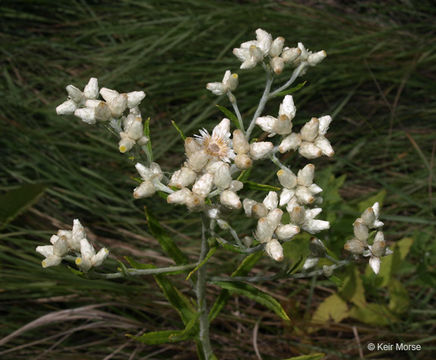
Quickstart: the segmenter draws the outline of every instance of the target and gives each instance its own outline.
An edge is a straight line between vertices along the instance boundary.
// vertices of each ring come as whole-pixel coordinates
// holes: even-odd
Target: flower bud
[[[303,270],[307,270],[316,266],[319,260],[318,258],[308,257],[305,261],[302,268]]]
[[[70,115],[74,113],[77,108],[77,107],[76,103],[72,100],[71,99],[64,102],[56,107],[56,113],[59,115]]]
[[[325,59],[325,58],[327,55],[325,51],[323,50],[309,55],[307,61],[310,66],[315,66]]]
[[[85,98],[83,93],[76,87],[72,85],[68,85],[66,88],[66,90],[71,100],[73,100],[76,104],[80,104],[84,102]]]
[[[296,224],[301,224],[304,222],[305,214],[305,210],[303,207],[299,206],[294,206],[290,212],[290,217],[291,223]]]
[[[207,163],[209,159],[209,157],[205,151],[201,150],[191,154],[188,158],[187,162],[189,167],[193,170],[197,172],[201,171],[203,168]]]
[[[106,88],[102,88],[101,90],[100,88],[100,94],[107,103],[112,102],[116,97],[120,95],[116,90],[114,90]]]
[[[275,230],[280,224],[283,213],[284,212],[280,209],[276,208],[269,212],[266,218],[270,224],[273,229]]]
[[[167,200],[168,203],[173,204],[186,204],[188,200],[188,199],[192,194],[190,190],[186,188],[182,189],[174,192],[168,195]]]
[[[135,199],[144,198],[144,197],[148,197],[154,194],[156,191],[154,184],[149,180],[144,180],[139,186],[134,189],[133,195]]]
[[[317,118],[313,117],[311,120],[304,125],[300,132],[301,137],[302,141],[313,142],[318,135],[319,121]]]
[[[289,63],[292,62],[298,58],[296,57],[299,57],[301,53],[301,50],[298,48],[285,48],[282,53],[281,56],[285,62],[285,63]]]
[[[113,117],[117,118],[121,116],[127,107],[127,95],[125,94],[119,94],[110,101],[106,101],[111,111]]]
[[[368,227],[363,223],[362,219],[358,218],[353,224],[354,234],[356,238],[363,242],[363,243],[365,246],[369,235],[368,232]]]
[[[231,182],[232,182],[232,178],[230,173],[230,169],[229,165],[223,162],[218,162],[219,165],[213,175],[213,182],[216,187],[220,189],[225,189],[229,187]]]
[[[378,231],[374,239],[374,242],[371,248],[371,251],[373,255],[379,257],[383,256],[385,251],[386,245],[384,238],[383,232],[379,231]]]
[[[261,218],[267,216],[268,212],[268,211],[266,207],[263,203],[256,203],[252,208],[252,215],[256,217],[257,218]]]
[[[183,167],[175,172],[174,172],[172,176],[168,185],[173,186],[179,188],[183,188],[188,186],[192,184],[196,179],[197,175],[193,170],[188,167]]]
[[[209,173],[205,173],[207,174],[202,175],[194,184],[192,188],[192,192],[197,195],[204,198],[209,194],[212,189],[213,183],[213,175]]]
[[[135,91],[127,93],[127,107],[130,109],[137,107],[140,103],[145,97],[146,95],[144,91]]]
[[[253,162],[250,157],[246,154],[237,154],[234,160],[235,165],[240,169],[243,170],[249,169],[252,166]]]
[[[84,96],[88,99],[97,99],[99,91],[98,86],[98,82],[97,78],[92,77],[87,84],[84,89]]]
[[[266,253],[272,258],[276,261],[282,261],[284,257],[283,254],[283,249],[280,243],[276,239],[272,239],[266,243],[265,248]]]
[[[86,108],[79,108],[74,111],[74,115],[77,117],[78,117],[84,122],[92,125],[96,123],[95,112],[95,110],[94,109]]]
[[[315,199],[312,195],[312,194],[308,189],[307,187],[303,186],[298,186],[296,190],[295,195],[300,203],[303,204],[312,204],[315,200]]]
[[[344,246],[344,249],[354,254],[359,255],[363,253],[365,245],[358,239],[351,239],[346,242]]]
[[[278,57],[273,57],[270,62],[270,65],[274,72],[274,73],[278,75],[281,74],[284,68],[285,63],[283,59],[283,58],[276,56]]]
[[[131,150],[135,143],[135,141],[129,137],[126,133],[122,132],[120,133],[121,139],[119,142],[119,151],[122,153],[124,153],[130,150]]]
[[[314,174],[315,170],[315,166],[312,164],[307,164],[304,168],[298,171],[297,179],[297,183],[300,185],[308,187],[309,186],[313,183]]]
[[[264,132],[271,133],[275,132],[273,130],[277,121],[277,119],[272,116],[266,115],[268,116],[258,117],[255,122]]]
[[[329,140],[324,137],[318,137],[313,144],[321,150],[323,154],[329,157],[331,157],[334,155],[334,151],[329,141]]]
[[[290,189],[284,188],[281,193],[280,195],[279,206],[283,206],[289,203],[289,202],[295,195],[295,191]]]
[[[278,202],[278,195],[276,192],[272,191],[270,191],[263,201],[263,203],[268,210],[272,210],[276,208],[277,208]]]
[[[281,225],[276,228],[275,232],[277,236],[280,240],[288,240],[290,239],[300,232],[300,228],[298,226],[291,224],[287,224],[285,225]]]
[[[322,155],[322,151],[316,146],[313,143],[304,141],[301,144],[298,151],[299,151],[300,155],[308,159],[312,159],[320,157]]]
[[[295,187],[297,183],[297,178],[293,172],[289,169],[279,169],[281,170],[277,171],[277,176],[280,183],[284,188],[291,189]]]
[[[220,200],[221,204],[227,207],[234,209],[240,209],[242,206],[241,202],[238,195],[234,192],[229,190],[224,190],[220,195]]]
[[[310,243],[309,246],[311,252],[314,257],[324,257],[326,253],[326,248],[322,241],[320,239],[313,237],[315,238],[312,238]]]
[[[243,187],[243,183],[240,181],[236,180],[232,180],[232,182],[231,182],[228,190],[235,192],[236,192],[242,189]]]
[[[257,142],[250,145],[250,154],[252,158],[252,159],[257,160],[266,157],[272,150],[274,146],[271,142]]]
[[[185,140],[184,144],[186,156],[189,158],[191,155],[201,150],[201,146],[195,139],[191,137],[187,137]]]
[[[279,146],[279,149],[280,153],[284,153],[290,150],[296,150],[301,143],[301,138],[299,134],[293,133],[283,139]]]
[[[274,232],[275,229],[265,217],[263,217],[258,220],[255,235],[256,238],[259,242],[264,243],[270,241]]]
[[[281,52],[282,52],[285,39],[282,37],[277,37],[272,43],[270,48],[269,51],[269,55],[274,58],[275,57],[280,56]]]

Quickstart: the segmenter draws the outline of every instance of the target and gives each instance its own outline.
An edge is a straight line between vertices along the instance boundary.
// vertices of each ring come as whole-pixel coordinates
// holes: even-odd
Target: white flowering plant
[[[159,194],[171,205],[185,207],[192,215],[201,218],[200,247],[198,259],[192,263],[171,237],[162,236],[159,222],[147,211],[147,218],[150,232],[154,234],[164,250],[175,262],[174,266],[159,268],[129,260],[129,268],[122,263],[116,273],[105,273],[98,269],[110,254],[106,247],[96,251],[88,239],[84,228],[78,219],[73,220],[72,230],[60,230],[50,238],[51,245],[39,246],[35,250],[43,256],[42,267],[58,266],[63,260],[74,262],[81,274],[90,278],[116,278],[153,275],[171,304],[180,314],[186,328],[146,333],[135,338],[146,343],[155,344],[193,339],[197,344],[199,359],[215,359],[209,335],[210,324],[227,303],[229,293],[242,294],[263,304],[285,320],[290,319],[278,301],[250,284],[267,279],[331,276],[333,272],[355,260],[369,258],[370,267],[377,275],[383,257],[392,253],[386,246],[382,229],[383,224],[379,219],[380,207],[378,202],[367,208],[354,223],[354,238],[343,242],[348,255],[342,261],[330,251],[322,240],[322,232],[331,228],[330,222],[319,218],[322,212],[322,188],[315,183],[315,164],[309,163],[300,169],[291,169],[282,159],[292,151],[310,161],[323,156],[332,157],[335,152],[326,135],[333,118],[329,115],[313,117],[297,130],[292,124],[298,112],[292,95],[299,87],[290,88],[296,80],[325,59],[326,51],[311,52],[300,42],[294,47],[286,46],[283,36],[273,39],[272,35],[261,29],[256,29],[256,39],[243,43],[232,51],[241,62],[240,69],[249,70],[262,65],[266,76],[265,88],[254,113],[249,119],[239,111],[236,93],[240,76],[227,69],[221,82],[210,82],[205,87],[215,95],[227,97],[234,111],[225,110],[226,116],[210,131],[201,129],[191,137],[187,137],[177,128],[183,139],[186,159],[174,172],[163,171],[158,163],[154,161],[149,120],[144,121],[139,106],[146,94],[142,91],[123,93],[107,88],[100,88],[96,78],[91,78],[83,91],[72,85],[67,86],[68,99],[56,108],[58,115],[74,115],[89,125],[103,125],[119,137],[119,152],[128,154],[134,149],[139,149],[144,158],[138,159],[135,168],[140,177],[138,184],[133,190],[133,197],[146,204],[148,198]],[[219,248],[245,257],[237,268],[229,277],[209,276],[207,270],[208,261]],[[302,233],[312,236],[308,255],[299,264],[293,264],[285,260],[284,244],[297,241]],[[249,271],[264,254],[276,262],[282,262],[283,270],[272,276],[248,276]],[[267,161],[277,167],[277,180],[274,184],[258,183],[249,180],[251,171],[255,166],[264,166]],[[167,275],[185,273],[193,288],[196,297],[194,301],[174,288]],[[222,288],[222,293],[211,307],[206,305],[206,286],[209,282]],[[241,235],[232,223],[235,217],[252,220],[255,224],[250,233]],[[264,114],[265,105],[273,98],[282,98],[279,107],[272,115]],[[289,79],[276,89],[272,89],[277,76],[289,71]],[[259,139],[252,135],[255,129],[263,131]],[[247,197],[246,186],[251,190]]]

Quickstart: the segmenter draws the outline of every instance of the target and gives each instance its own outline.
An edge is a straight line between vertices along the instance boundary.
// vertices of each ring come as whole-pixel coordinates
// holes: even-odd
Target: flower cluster
[[[369,264],[376,275],[380,269],[381,257],[392,254],[392,252],[386,245],[384,239],[384,235],[381,229],[384,224],[379,219],[379,204],[377,201],[373,206],[368,208],[362,213],[360,217],[356,219],[353,225],[354,229],[354,238],[353,238],[345,243],[344,248],[358,258],[359,256],[370,257]],[[372,245],[367,244],[370,236],[369,230],[375,230],[376,232]]]
[[[302,67],[311,66],[315,66],[321,62],[326,56],[326,52],[324,50],[314,53],[306,49],[300,41],[297,47],[284,47],[285,39],[282,37],[278,37],[273,40],[272,35],[260,28],[256,30],[256,39],[242,43],[239,48],[233,49],[233,53],[242,63],[240,69],[249,69],[253,68],[260,62],[266,61],[266,62],[276,74],[280,74],[286,65],[297,66],[302,65]]]
[[[76,256],[75,262],[81,271],[88,272],[91,268],[100,266],[108,256],[109,252],[106,248],[102,248],[96,253],[94,248],[87,239],[85,231],[79,220],[76,218],[73,222],[73,227],[71,231],[65,230],[59,230],[56,235],[52,235],[50,239],[52,245],[38,246],[35,250],[46,258],[42,262],[43,268],[59,265],[63,259],[64,259],[72,253]]]
[[[144,135],[142,118],[138,106],[145,96],[144,91],[135,91],[127,93],[120,93],[115,90],[104,88],[99,89],[97,78],[91,78],[83,91],[72,85],[67,86],[68,99],[56,108],[57,115],[69,115],[73,114],[88,124],[96,124],[97,121],[102,122],[107,122],[118,132],[121,139],[119,143],[119,150],[123,153],[130,150],[136,143],[143,145],[148,142],[148,138]],[[97,100],[99,93],[104,100]]]

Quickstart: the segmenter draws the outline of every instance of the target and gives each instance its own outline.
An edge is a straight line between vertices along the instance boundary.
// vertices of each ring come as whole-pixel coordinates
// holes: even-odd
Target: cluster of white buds
[[[238,74],[234,73],[232,74],[230,70],[227,70],[224,75],[223,80],[220,82],[216,82],[208,83],[206,87],[209,90],[214,94],[217,95],[221,95],[225,94],[230,91],[234,91],[237,87],[238,83]]]
[[[73,227],[71,231],[65,230],[59,230],[57,234],[52,236],[50,239],[52,245],[38,246],[35,250],[46,258],[42,262],[43,268],[59,265],[61,261],[71,253],[75,254],[76,256],[75,262],[81,271],[85,272],[89,271],[92,267],[100,266],[108,256],[109,252],[106,248],[101,248],[97,254],[94,248],[87,239],[85,231],[79,220],[76,218],[73,222]]]
[[[135,166],[138,172],[142,179],[142,181],[140,185],[134,189],[133,194],[134,198],[138,199],[148,197],[154,194],[158,190],[167,191],[167,187],[161,183],[163,176],[162,170],[158,164],[153,162],[149,167],[147,167],[140,163],[137,163]]]
[[[145,97],[144,91],[135,91],[127,93],[120,93],[115,90],[104,88],[99,89],[97,78],[91,78],[85,87],[83,92],[73,85],[68,85],[66,88],[68,95],[68,99],[56,108],[57,115],[69,115],[73,114],[88,124],[96,124],[97,121],[104,122],[108,122],[112,127],[118,131],[121,139],[119,143],[119,150],[123,153],[130,150],[136,143],[143,145],[148,142],[148,138],[143,134],[143,126],[141,114],[138,107],[140,103]],[[99,93],[104,100],[97,100]]]
[[[265,59],[275,74],[280,74],[283,70],[286,64],[290,64],[296,66],[303,64],[303,66],[314,66],[320,63],[326,57],[326,53],[324,50],[314,53],[307,50],[302,43],[298,43],[298,47],[284,47],[285,39],[282,37],[278,37],[273,40],[272,35],[261,29],[256,29],[256,39],[242,43],[239,48],[233,49],[233,53],[242,63],[240,69],[250,69],[254,67]]]
[[[298,150],[302,156],[308,159],[312,159],[317,158],[323,155],[330,157],[334,156],[334,151],[329,141],[325,136],[332,120],[331,116],[327,115],[319,118],[313,118],[303,126],[299,133],[292,133],[283,139],[279,146],[279,151],[282,153],[292,150]]]
[[[265,243],[265,250],[270,257],[277,261],[283,260],[283,250],[279,240],[287,241],[299,233],[300,228],[293,223],[285,224],[281,222],[283,214],[283,211],[279,208],[278,195],[275,191],[270,191],[261,204],[251,199],[244,199],[243,204],[246,216],[259,218],[256,229],[255,238],[261,243]]]
[[[353,224],[354,232],[354,238],[346,242],[344,246],[345,249],[350,252],[356,257],[362,256],[366,257],[370,257],[369,264],[376,275],[380,269],[381,257],[392,254],[391,250],[387,248],[384,239],[384,235],[380,228],[384,225],[379,219],[379,204],[377,201],[373,206],[366,209],[361,215],[361,217],[357,218]],[[369,230],[377,230],[372,246],[368,244],[369,234]]]
[[[256,120],[256,124],[261,127],[263,131],[269,133],[269,138],[277,134],[284,135],[290,134],[292,131],[292,121],[296,114],[296,108],[294,104],[293,97],[290,95],[285,96],[285,97],[280,105],[278,118],[271,116],[258,117]]]
[[[278,180],[283,187],[280,197],[280,206],[288,205],[290,208],[298,205],[306,205],[314,203],[316,195],[323,191],[319,186],[313,183],[315,168],[314,164],[308,164],[303,169],[299,170],[297,176],[289,169],[280,169],[277,173]]]

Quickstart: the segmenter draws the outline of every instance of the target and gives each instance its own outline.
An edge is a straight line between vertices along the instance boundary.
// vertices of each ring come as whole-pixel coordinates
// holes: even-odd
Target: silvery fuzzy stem
[[[197,310],[199,314],[199,339],[201,343],[204,354],[206,360],[213,358],[213,354],[210,342],[209,333],[209,324],[206,300],[206,272],[207,264],[205,264],[199,268],[197,272],[197,282],[195,288],[197,299]],[[202,218],[202,227],[201,248],[198,263],[201,263],[205,258],[208,252],[208,243],[206,235],[206,225],[207,217],[203,213]]]
[[[319,269],[309,272],[302,272],[294,274],[287,275],[281,274],[268,275],[260,276],[262,275],[251,277],[245,277],[241,276],[237,277],[213,277],[209,280],[212,282],[222,281],[235,282],[239,282],[243,281],[248,282],[256,282],[269,281],[278,279],[283,278],[290,279],[288,278],[295,279],[312,278],[316,276],[324,275],[324,269]],[[347,265],[351,262],[348,260],[342,260],[333,265],[329,266],[331,270],[335,270]]]
[[[227,93],[229,100],[230,101],[235,112],[239,123],[240,128],[243,133],[245,133],[245,131],[242,117],[239,110],[237,103],[236,97],[232,94],[230,90]]]
[[[195,264],[188,264],[184,265],[167,267],[150,269],[127,269],[127,274],[132,276],[149,275],[153,275],[165,273],[166,274],[173,272],[176,272],[193,269],[198,264],[194,263]],[[112,279],[125,277],[125,273],[121,272],[104,274],[98,273],[94,273],[96,276],[107,279]]]
[[[290,170],[274,155],[276,154],[272,154],[270,157],[271,161],[276,165],[282,169],[288,171],[286,170]]]
[[[261,114],[270,95],[270,91],[273,81],[273,76],[269,70],[268,69],[266,70],[267,78],[266,83],[263,95],[259,102],[258,106],[249,126],[247,130],[246,135],[247,140],[249,140],[252,131],[253,131],[255,124],[256,120]]]
[[[273,91],[269,94],[269,98],[273,97],[274,96],[287,88],[296,80],[300,73],[304,68],[306,65],[305,63],[301,63],[293,72],[293,73],[290,79],[282,86]]]

